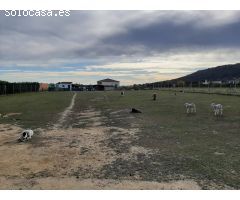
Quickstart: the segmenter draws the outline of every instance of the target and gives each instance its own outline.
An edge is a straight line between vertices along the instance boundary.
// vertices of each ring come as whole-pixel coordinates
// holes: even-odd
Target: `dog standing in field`
[[[121,91],[121,96],[124,96],[125,92],[124,94],[124,91]]]
[[[154,102],[155,100],[156,102],[157,95],[155,92],[152,96]]]
[[[186,109],[186,112],[187,114],[192,113],[196,113],[196,105],[193,103],[185,103],[184,105]]]
[[[222,104],[219,104],[211,103],[211,106],[213,110],[215,116],[222,116],[223,114],[223,108]]]
[[[34,132],[32,130],[28,129],[26,130],[24,130],[21,134],[19,139],[17,139],[21,142],[24,142],[30,139],[31,139],[32,135],[33,137]]]

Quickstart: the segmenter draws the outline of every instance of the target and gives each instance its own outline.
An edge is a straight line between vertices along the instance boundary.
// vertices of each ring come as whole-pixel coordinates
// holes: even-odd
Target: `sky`
[[[59,17],[18,17],[6,16],[0,11],[0,80],[13,82],[32,81],[51,83],[62,81],[70,81],[83,84],[96,84],[97,80],[108,78],[119,80],[121,85],[128,85],[173,79],[199,70],[226,64],[238,63],[240,59],[240,11],[71,11],[69,16]]]

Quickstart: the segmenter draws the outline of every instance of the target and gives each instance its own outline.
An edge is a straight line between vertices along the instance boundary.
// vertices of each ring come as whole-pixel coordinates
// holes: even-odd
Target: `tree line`
[[[40,84],[37,82],[22,82],[18,83],[16,82],[12,83],[4,81],[0,81],[0,95],[13,94],[17,93],[32,92],[38,92],[39,90]]]
[[[188,81],[184,81],[180,80],[176,81],[168,80],[170,81],[165,81],[150,83],[140,84],[136,84],[129,86],[122,86],[118,89],[123,89],[128,90],[132,89],[137,90],[151,89],[164,88],[184,88],[182,87],[191,88],[240,88],[240,81],[238,82],[225,82],[217,83],[212,82],[204,83],[204,81],[193,81],[195,82]]]

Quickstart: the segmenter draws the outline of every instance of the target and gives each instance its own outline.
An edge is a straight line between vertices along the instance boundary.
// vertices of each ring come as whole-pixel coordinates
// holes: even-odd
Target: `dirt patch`
[[[36,174],[41,171],[47,171],[56,176],[61,176],[69,174],[78,169],[85,169],[90,171],[94,171],[100,168],[104,165],[109,164],[113,159],[112,155],[114,152],[110,149],[101,145],[101,141],[105,139],[106,135],[106,130],[103,128],[93,129],[77,129],[55,130],[46,131],[42,133],[36,145],[33,140],[26,143],[17,143],[16,140],[21,129],[19,128],[15,128],[11,131],[1,132],[0,141],[2,145],[0,147],[1,154],[0,169],[0,176],[27,176],[30,174]],[[83,153],[83,149],[88,149]],[[28,170],[22,170],[24,169],[30,169]]]
[[[8,124],[0,124],[0,149],[2,148],[4,144],[9,143],[16,143],[20,133],[23,130],[20,127]]]
[[[84,180],[73,178],[53,178],[43,178],[27,180],[23,179],[14,179],[10,181],[5,178],[0,178],[0,185],[4,185],[3,189],[30,189],[28,188],[35,189],[70,189],[68,188],[75,189],[102,189],[125,190],[140,190],[144,189],[149,190],[177,190],[181,189],[190,190],[197,190],[201,189],[196,182],[192,180],[188,180],[174,181],[158,183],[159,182],[141,181],[137,181],[119,180],[121,181],[110,179],[82,179]],[[11,183],[14,182],[14,184]]]
[[[214,152],[214,155],[218,156],[222,156],[226,154],[222,152]]]
[[[10,188],[21,185],[26,188],[32,188],[36,187],[49,189],[53,187],[47,184],[47,180],[53,183],[59,178],[64,178],[63,186],[59,185],[55,187],[59,189],[63,187],[70,189],[75,188],[74,183],[67,185],[70,177],[79,178],[87,178],[102,177],[102,167],[108,166],[119,158],[124,159],[133,159],[138,153],[149,153],[143,148],[135,146],[129,149],[130,141],[136,137],[135,133],[139,130],[135,129],[126,129],[115,127],[111,127],[101,126],[105,117],[101,117],[101,113],[91,108],[79,114],[79,121],[84,120],[90,125],[85,128],[72,128],[60,129],[56,126],[51,130],[35,129],[40,134],[34,135],[33,139],[25,143],[17,143],[16,141],[22,129],[16,126],[8,125],[0,125],[1,132],[0,139],[0,154],[1,158],[0,165],[0,174],[1,180],[6,179],[13,184],[1,184],[3,187]],[[129,151],[124,153],[120,153],[114,148],[107,144],[110,138],[115,136],[119,138],[122,145],[128,146]],[[114,183],[112,186],[108,181],[100,180],[102,188],[111,188],[126,187],[131,183]],[[86,186],[87,189],[99,187],[93,184],[97,181],[84,180],[76,185],[81,188]],[[74,103],[71,103],[58,122],[62,122],[70,111]],[[32,179],[31,183],[27,180]]]
[[[111,112],[110,111],[110,115],[122,114],[126,114],[130,113],[131,110],[129,109],[121,109],[123,110],[119,110]]]
[[[3,118],[11,117],[12,116],[21,115],[23,113],[8,113],[4,115],[3,114]]]

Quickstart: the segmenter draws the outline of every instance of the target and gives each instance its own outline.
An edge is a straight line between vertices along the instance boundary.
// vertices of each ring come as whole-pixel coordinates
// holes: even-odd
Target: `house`
[[[48,87],[49,87],[48,83],[40,83],[39,86],[39,91],[48,91]]]
[[[97,81],[97,85],[102,86],[104,86],[104,90],[113,90],[119,87],[120,83],[121,82],[112,79],[106,78],[108,79],[105,79]]]
[[[235,78],[237,79],[229,80],[226,82],[229,84],[239,84],[240,82],[240,78]]]
[[[201,83],[204,85],[209,85],[211,83],[207,80],[205,80],[205,81]]]
[[[72,82],[60,82],[56,84],[56,86],[57,90],[70,91],[72,91]]]
[[[77,84],[72,84],[72,91],[82,91],[82,85],[80,84],[75,83]]]
[[[222,84],[222,81],[213,81],[210,83],[220,85]]]

